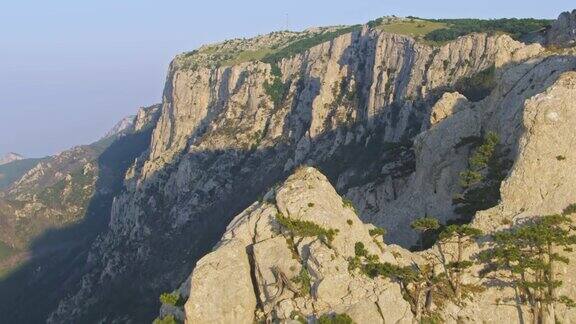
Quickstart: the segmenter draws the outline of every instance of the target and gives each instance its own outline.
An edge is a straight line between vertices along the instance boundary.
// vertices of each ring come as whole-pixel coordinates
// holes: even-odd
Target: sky
[[[159,1],[135,0],[14,0],[0,2],[0,154],[13,151],[32,158],[51,155],[76,145],[91,143],[99,138],[123,117],[134,114],[138,108],[160,102],[168,65],[176,54],[194,49],[203,44],[216,42],[230,38],[254,36],[285,28],[287,17],[289,29],[299,30],[314,26],[363,23],[378,17],[388,15],[442,18],[474,17],[481,18],[524,17],[556,18],[560,12],[575,8],[568,0],[520,1],[485,0],[480,1],[416,0],[292,0],[283,1],[261,0],[228,1],[214,0],[193,1],[169,0]]]

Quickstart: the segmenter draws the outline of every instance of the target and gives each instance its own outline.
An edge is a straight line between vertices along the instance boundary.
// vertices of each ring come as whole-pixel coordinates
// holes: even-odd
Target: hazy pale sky
[[[133,114],[138,107],[160,102],[168,64],[175,54],[193,49],[204,43],[220,41],[228,38],[252,36],[284,28],[288,13],[290,29],[298,30],[313,26],[362,23],[383,15],[414,16],[433,18],[479,17],[479,18],[524,17],[556,18],[559,13],[576,7],[576,3],[567,0],[521,1],[484,0],[480,1],[416,0],[294,0],[281,1],[263,0],[228,1],[210,0],[195,1],[167,0],[95,0],[91,1],[65,0],[11,0],[0,3],[0,140],[0,154],[12,151],[31,157],[53,154],[75,145],[90,143],[100,137],[122,117]]]

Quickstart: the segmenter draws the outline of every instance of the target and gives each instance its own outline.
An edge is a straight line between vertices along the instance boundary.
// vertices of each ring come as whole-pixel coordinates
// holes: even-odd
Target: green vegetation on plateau
[[[313,47],[320,44],[331,40],[341,35],[349,33],[361,29],[362,25],[355,25],[351,26],[342,26],[323,28],[313,31],[295,32],[285,31],[275,32],[264,36],[260,36],[253,39],[239,39],[229,40],[222,43],[206,46],[199,49],[186,53],[180,57],[180,66],[194,70],[201,66],[209,66],[214,67],[229,66],[252,61],[260,61],[272,64],[304,52]]]
[[[304,52],[312,47],[331,40],[341,35],[349,33],[361,29],[361,25],[355,25],[346,27],[332,31],[310,35],[295,41],[284,47],[273,51],[262,59],[263,62],[270,63],[277,62],[285,58],[288,58]]]
[[[427,19],[412,17],[408,17],[404,19],[396,18],[381,17],[368,23],[370,27],[379,29],[387,32],[411,36],[417,38],[421,38],[433,44],[443,43],[471,33],[495,33],[499,32],[508,34],[513,38],[518,40],[529,34],[540,31],[551,24],[551,20],[541,19],[495,19],[491,20],[473,19]]]
[[[399,20],[395,21],[385,22],[377,26],[377,28],[386,32],[417,37],[424,36],[436,30],[446,28],[449,26],[444,23],[418,19],[410,19],[408,20]]]
[[[445,19],[427,20],[431,22],[447,24],[449,27],[433,30],[425,36],[426,40],[438,42],[450,41],[467,34],[479,32],[488,33],[502,32],[508,34],[513,38],[518,40],[531,33],[536,32],[548,27],[551,23],[551,20],[539,19],[495,19],[491,20],[471,19]]]

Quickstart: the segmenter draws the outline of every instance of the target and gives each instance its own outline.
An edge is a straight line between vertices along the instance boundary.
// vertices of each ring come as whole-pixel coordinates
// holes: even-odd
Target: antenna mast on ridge
[[[285,30],[288,31],[289,31],[289,16],[287,12],[285,15],[286,20],[285,21]]]

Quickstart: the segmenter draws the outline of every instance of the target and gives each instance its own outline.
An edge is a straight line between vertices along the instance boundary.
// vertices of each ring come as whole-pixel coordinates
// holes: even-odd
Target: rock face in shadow
[[[12,247],[12,253],[0,260],[0,271],[2,275],[0,282],[0,311],[3,321],[18,323],[31,323],[44,322],[52,310],[58,305],[58,301],[77,288],[85,268],[87,253],[98,234],[105,230],[108,224],[113,197],[121,192],[125,172],[133,162],[149,145],[152,125],[159,106],[140,109],[139,115],[142,122],[148,116],[149,121],[88,146],[78,147],[42,160],[16,183],[9,187],[0,199],[0,245]]]
[[[563,12],[558,18],[552,25],[550,29],[547,33],[547,44],[560,47],[568,47],[576,45],[576,9],[571,12]]]

